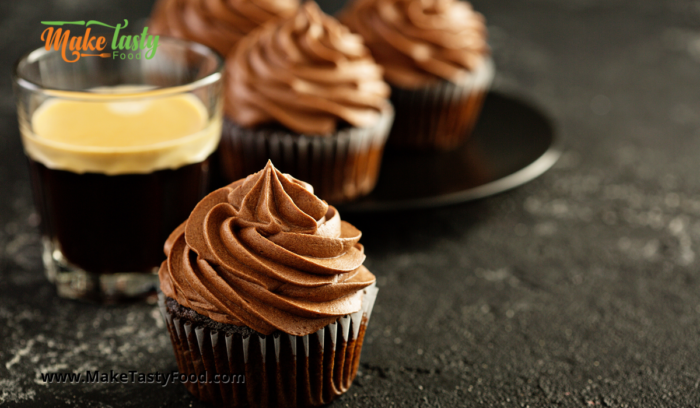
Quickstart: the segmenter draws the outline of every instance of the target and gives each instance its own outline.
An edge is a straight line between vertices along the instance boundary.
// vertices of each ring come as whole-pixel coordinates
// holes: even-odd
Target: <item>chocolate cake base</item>
[[[366,288],[362,310],[350,315],[344,316],[314,333],[304,336],[295,336],[280,332],[264,335],[250,328],[219,323],[159,294],[159,305],[169,331],[180,374],[197,381],[181,381],[194,396],[217,407],[314,407],[327,404],[348,390],[357,372],[365,332],[377,291],[375,287]]]
[[[218,152],[218,158],[223,179],[230,183],[259,171],[270,159],[281,172],[289,174],[312,185],[315,193],[318,197],[332,204],[350,201],[368,194],[372,191],[377,182],[383,151],[393,120],[394,112],[392,106],[388,105],[376,125],[368,128],[343,127],[331,135],[303,135],[294,133],[280,126],[267,125],[252,129],[239,126],[228,119],[224,120],[221,140]]]
[[[494,74],[493,62],[489,59],[474,72],[470,80],[460,84],[444,81],[418,89],[408,89],[392,86],[391,101],[395,108],[395,120],[387,144],[392,147],[427,150],[453,150],[468,139],[477,121]]]

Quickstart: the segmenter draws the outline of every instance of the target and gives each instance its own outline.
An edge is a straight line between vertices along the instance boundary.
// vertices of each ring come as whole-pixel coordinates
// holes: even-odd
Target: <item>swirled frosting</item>
[[[479,13],[475,12],[469,3],[458,0],[357,0],[341,15],[341,20],[355,32],[361,34],[376,60],[385,68],[385,77],[389,83],[405,88],[417,88],[441,80],[446,80],[459,83],[483,63],[490,50],[487,44],[487,34],[484,17]]]
[[[377,65],[364,45],[361,37],[352,33],[335,19],[324,14],[314,2],[306,2],[292,18],[266,26],[243,39],[228,58],[226,64],[227,75],[226,114],[237,124],[247,127],[268,123],[278,123],[295,132],[310,135],[321,135],[333,133],[340,124],[347,124],[357,127],[368,127],[378,122],[380,116],[387,106],[390,87],[382,80],[382,68]]]
[[[341,220],[337,210],[316,197],[311,186],[282,173],[269,162],[263,170],[211,193],[198,204],[187,221],[174,231],[165,244],[166,258],[159,271],[162,292],[180,304],[221,323],[249,327],[263,334],[270,334],[276,330],[299,336],[314,332],[343,316],[361,310],[362,289],[372,284],[376,278],[362,264],[365,258],[363,246],[358,243],[362,233],[350,224]]]
[[[291,16],[298,7],[298,0],[159,0],[153,10],[149,24],[152,32],[198,42],[207,45],[225,56],[239,40],[250,32],[269,21],[279,18],[285,18]]]

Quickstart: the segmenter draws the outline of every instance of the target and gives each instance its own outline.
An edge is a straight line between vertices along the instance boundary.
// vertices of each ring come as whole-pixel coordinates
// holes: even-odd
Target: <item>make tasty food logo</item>
[[[157,49],[159,36],[148,35],[148,27],[144,27],[142,33],[137,35],[125,35],[121,31],[128,26],[128,20],[125,19],[123,24],[112,26],[95,20],[85,21],[42,21],[41,24],[49,26],[41,33],[41,40],[45,42],[45,49],[49,51],[52,47],[56,51],[61,51],[63,60],[70,63],[76,62],[83,57],[91,57],[119,59],[150,59],[154,57]],[[102,35],[97,36],[92,33],[93,26],[113,29],[112,42],[108,44],[106,37]],[[65,26],[85,26],[84,32],[74,34]],[[111,44],[111,50],[106,49]]]

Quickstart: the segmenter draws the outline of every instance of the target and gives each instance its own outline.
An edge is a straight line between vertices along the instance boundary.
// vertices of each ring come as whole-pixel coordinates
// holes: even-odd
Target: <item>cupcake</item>
[[[227,55],[236,43],[250,32],[272,20],[292,16],[299,5],[297,0],[159,0],[154,7],[149,24],[152,33],[170,36],[186,40],[198,42],[213,48],[223,56]]]
[[[280,172],[269,161],[263,170],[211,193],[198,204],[187,220],[171,234],[165,245],[166,260],[159,270],[161,293],[159,301],[171,338],[180,374],[196,380],[184,384],[195,397],[219,407],[309,407],[327,404],[349,388],[357,372],[364,335],[377,292],[374,275],[362,265],[365,258],[359,230],[341,219],[336,209],[315,196],[310,185]]]
[[[270,159],[284,172],[311,184],[320,198],[333,203],[348,201],[369,193],[376,184],[384,145],[393,120],[393,108],[388,99],[390,88],[382,78],[382,69],[374,61],[360,36],[353,34],[336,20],[324,14],[314,2],[307,2],[289,19],[265,26],[242,39],[226,60],[225,117],[220,153],[224,174],[228,181],[236,180],[259,169]]]
[[[396,119],[388,141],[389,145],[423,149],[430,148],[449,150],[458,146],[468,137],[475,124],[494,74],[494,68],[486,38],[485,18],[473,10],[469,3],[458,0],[355,0],[342,14],[341,21],[364,38],[375,59],[385,69],[385,78],[392,88],[391,100],[396,110]]]

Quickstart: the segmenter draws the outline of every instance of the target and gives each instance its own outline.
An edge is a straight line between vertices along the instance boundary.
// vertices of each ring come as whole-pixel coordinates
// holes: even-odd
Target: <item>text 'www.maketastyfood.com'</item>
[[[141,373],[137,371],[117,372],[110,370],[109,372],[91,371],[87,371],[84,373],[66,372],[46,373],[40,373],[39,377],[42,382],[48,384],[151,384],[157,384],[164,387],[170,384],[180,383],[185,384],[189,383],[212,384],[245,384],[245,375],[225,374],[210,374],[205,371],[199,375],[180,373],[177,370],[169,373]]]

